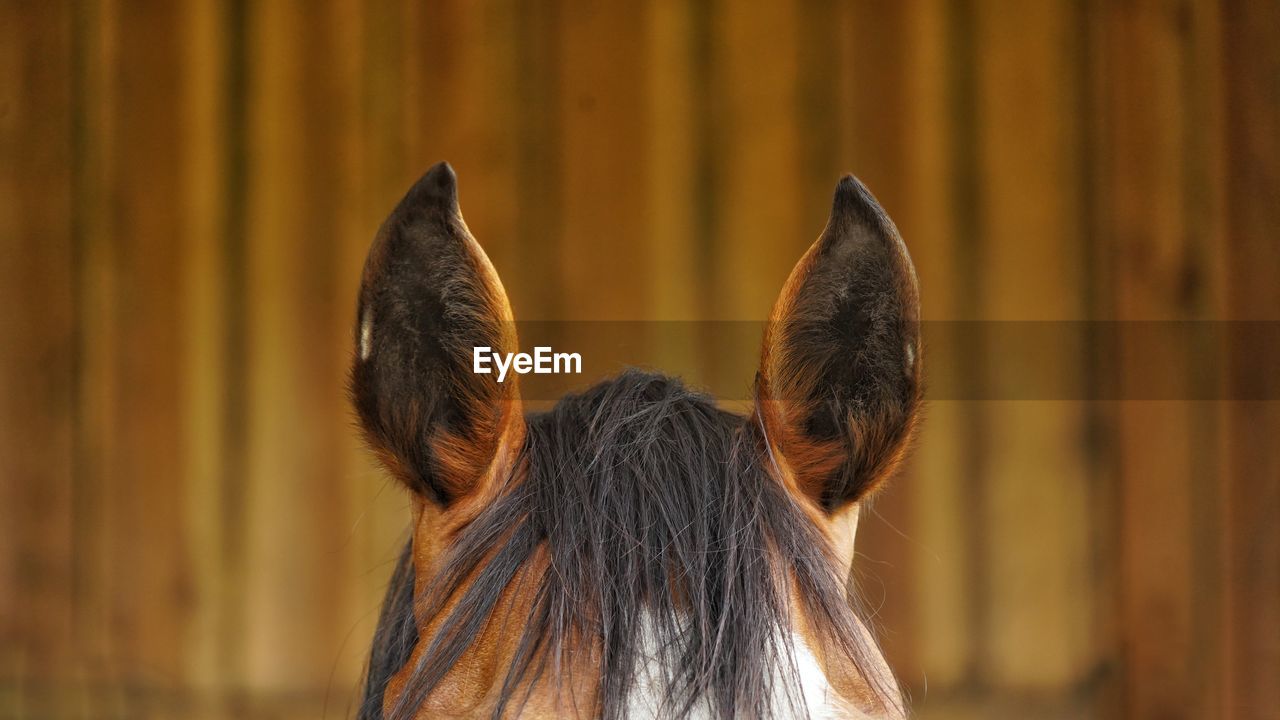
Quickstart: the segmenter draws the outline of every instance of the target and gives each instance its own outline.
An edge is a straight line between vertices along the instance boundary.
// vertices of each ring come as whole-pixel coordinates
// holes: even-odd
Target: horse
[[[910,256],[894,224],[864,185],[850,174],[838,182],[827,226],[791,271],[766,324],[750,413],[734,413],[668,375],[630,369],[537,413],[522,410],[518,378],[476,373],[470,362],[475,346],[511,353],[518,349],[513,313],[498,274],[462,219],[454,170],[440,162],[418,179],[381,226],[369,250],[358,298],[349,391],[367,445],[411,497],[412,532],[390,580],[369,657],[358,716],[362,720],[428,718],[904,718],[905,701],[848,586],[859,510],[899,467],[916,427],[922,393],[918,284]]]

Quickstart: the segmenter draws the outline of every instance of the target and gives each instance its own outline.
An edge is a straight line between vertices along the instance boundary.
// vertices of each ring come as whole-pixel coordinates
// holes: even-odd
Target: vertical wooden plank
[[[979,9],[974,1],[950,4],[945,19],[949,63],[946,77],[950,125],[947,136],[951,186],[949,207],[954,239],[950,285],[955,320],[978,322],[947,326],[943,342],[954,348],[957,376],[964,385],[981,388],[986,370],[981,348],[984,330],[983,265],[986,249],[982,201],[986,191],[983,180],[983,142],[980,82],[982,60],[980,56]],[[965,601],[962,609],[966,644],[960,648],[967,688],[979,692],[979,708],[986,701],[984,667],[992,633],[991,575],[994,571],[984,555],[990,532],[982,520],[989,497],[987,486],[988,462],[992,449],[984,419],[985,408],[979,396],[977,402],[958,403],[952,409],[957,439],[954,448],[959,473],[956,511],[963,516],[961,532],[954,537],[965,579]],[[955,709],[950,705],[942,712]]]
[[[1280,529],[1274,520],[1280,504],[1280,454],[1275,451],[1275,438],[1280,436],[1280,405],[1277,401],[1276,359],[1280,354],[1271,332],[1271,341],[1249,342],[1246,336],[1235,336],[1228,350],[1230,387],[1242,397],[1273,399],[1235,403],[1227,410],[1226,519],[1225,563],[1227,568],[1226,629],[1226,708],[1229,718],[1274,718],[1280,711],[1280,639]],[[1222,10],[1227,144],[1227,225],[1226,262],[1230,318],[1277,321],[1280,288],[1274,280],[1280,273],[1280,246],[1275,237],[1280,220],[1280,99],[1276,92],[1276,78],[1280,76],[1280,46],[1274,37],[1280,25],[1280,10],[1273,2],[1227,2]]]
[[[909,112],[904,81],[906,71],[904,63],[912,44],[908,22],[910,10],[906,5],[887,5],[864,0],[850,5],[841,17],[835,19],[826,26],[843,27],[846,31],[834,40],[841,51],[842,83],[834,91],[845,93],[845,103],[841,107],[835,141],[839,143],[840,155],[851,167],[836,167],[837,173],[855,172],[889,211],[905,203],[911,187],[902,170],[909,143],[904,113]],[[824,202],[818,209],[824,214],[829,209]]]
[[[1121,479],[1119,416],[1122,404],[1100,401],[1120,395],[1115,334],[1107,320],[1116,318],[1114,243],[1110,204],[1110,156],[1112,139],[1109,76],[1113,62],[1108,14],[1098,3],[1079,5],[1078,65],[1084,84],[1081,98],[1082,166],[1085,241],[1083,247],[1087,268],[1085,292],[1091,315],[1084,334],[1090,344],[1085,366],[1086,389],[1099,401],[1086,404],[1088,423],[1086,437],[1091,489],[1088,508],[1090,518],[1091,568],[1096,588],[1090,603],[1096,619],[1091,637],[1098,653],[1095,707],[1101,717],[1123,718],[1125,689],[1122,593],[1122,507],[1123,483]]]
[[[251,559],[248,551],[249,453],[251,431],[249,367],[251,300],[249,292],[249,229],[250,165],[251,71],[250,12],[247,3],[238,1],[223,5],[222,41],[227,65],[225,71],[225,134],[221,147],[226,173],[219,179],[226,202],[222,249],[227,269],[225,302],[222,309],[225,325],[221,351],[224,360],[225,388],[221,426],[225,454],[219,459],[223,469],[218,500],[222,563],[219,570],[222,592],[218,602],[227,627],[237,630],[219,637],[219,677],[224,686],[241,687],[248,652],[248,570]],[[211,708],[214,714],[224,707],[231,713],[243,712],[245,692],[223,692]]]
[[[649,273],[650,315],[659,320],[696,317],[698,312],[697,277],[697,167],[699,155],[696,144],[695,36],[696,27],[692,7],[673,0],[652,3],[645,19],[647,67],[644,78],[647,93],[644,99],[648,140],[646,176],[650,215],[646,241],[652,244],[652,264],[656,271]]]
[[[983,189],[978,212],[985,244],[981,258],[983,317],[990,321],[1080,319],[1084,315],[1077,131],[1078,79],[1067,53],[1074,28],[1067,2],[1017,5],[978,1],[976,8],[980,180]],[[990,633],[981,665],[988,681],[1005,690],[1052,691],[1078,683],[1090,669],[1090,606],[1075,599],[1093,591],[1088,569],[1085,469],[1081,451],[1085,417],[1079,404],[1040,401],[991,403],[984,407],[988,470],[980,524],[985,537],[984,562],[988,565]],[[1083,357],[1064,357],[1058,372],[1073,380],[1081,374]],[[1002,364],[1002,372],[1019,371]]]
[[[404,109],[404,141],[410,167],[404,168],[407,174],[401,183],[405,188],[431,165],[442,160],[455,161],[449,155],[459,147],[461,129],[456,119],[466,91],[456,79],[463,62],[464,45],[470,38],[464,35],[464,20],[459,16],[467,11],[458,1],[427,4],[408,2],[404,4],[404,19],[409,37],[416,39],[406,47],[403,68],[406,98]]]
[[[104,468],[99,498],[105,522],[102,559],[111,674],[126,681],[125,707],[137,712],[144,700],[135,689],[149,685],[172,685],[181,662],[190,588],[183,546],[182,423],[180,367],[182,363],[180,283],[181,271],[182,117],[171,109],[181,87],[180,17],[176,7],[163,3],[129,4],[106,8],[101,21],[111,24],[114,41],[105,91],[109,96],[107,132],[110,136],[103,179],[107,212],[99,241],[110,244],[114,301],[102,332],[115,336],[103,358],[114,390],[105,430],[113,447],[105,460],[92,456],[85,459]]]
[[[794,94],[800,131],[798,141],[800,183],[800,213],[806,223],[820,222],[828,216],[832,191],[838,179],[846,173],[855,173],[875,191],[880,182],[890,175],[883,167],[872,168],[864,149],[858,142],[864,119],[875,124],[884,115],[871,99],[893,81],[875,82],[877,74],[867,63],[862,45],[868,30],[884,17],[892,19],[901,14],[901,9],[862,2],[843,3],[824,0],[797,4],[796,72]],[[884,34],[896,37],[899,28],[890,26]],[[870,78],[871,86],[862,84]]]
[[[92,674],[105,674],[111,639],[109,549],[107,538],[109,512],[104,500],[117,456],[116,436],[118,383],[115,371],[117,338],[114,326],[117,304],[118,264],[109,224],[112,213],[104,187],[112,164],[114,92],[110,92],[116,45],[115,24],[105,21],[109,11],[103,2],[91,2],[78,7],[74,21],[75,164],[74,213],[78,256],[76,260],[77,394],[76,494],[74,499],[73,544],[76,548],[76,627],[79,645],[85,658],[81,680]],[[114,687],[100,680],[109,689],[97,702],[114,710]]]
[[[653,364],[665,372],[690,379],[699,377],[701,339],[712,326],[698,321],[704,310],[699,290],[705,255],[699,251],[705,239],[701,237],[700,206],[704,201],[699,182],[703,156],[698,144],[698,111],[702,108],[697,90],[699,76],[698,25],[693,6],[673,0],[650,3],[644,25],[647,61],[644,74],[647,143],[645,168],[648,224],[644,241],[650,247],[650,270],[645,273],[647,305],[644,313],[651,321],[649,336]]]
[[[184,668],[191,687],[210,693],[230,674],[226,639],[238,632],[227,615],[227,546],[223,484],[229,481],[226,456],[229,450],[225,432],[226,396],[237,390],[227,387],[225,344],[230,322],[226,312],[229,268],[224,248],[229,208],[224,178],[230,168],[221,140],[227,136],[227,72],[226,17],[216,2],[193,0],[184,5],[185,68],[182,100],[187,121],[182,142],[187,149],[183,178],[185,191],[182,237],[186,252],[182,269],[184,365],[182,369],[184,443],[187,449],[182,476],[186,487],[184,520],[192,582],[192,614],[184,634]]]
[[[646,57],[644,11],[639,5],[594,2],[579,4],[561,15],[561,39],[559,103],[561,119],[563,223],[559,281],[563,294],[576,300],[561,319],[600,319],[631,320],[643,318],[648,298],[644,275],[649,269],[646,248],[646,137],[643,69]]]
[[[564,292],[559,283],[546,281],[559,275],[559,250],[563,228],[563,146],[562,107],[559,96],[562,45],[561,14],[566,11],[557,3],[514,3],[514,60],[516,68],[509,91],[514,100],[512,115],[515,119],[515,177],[517,196],[516,246],[512,252],[521,282],[507,283],[507,289],[519,321],[562,318]]]
[[[800,215],[802,188],[799,115],[797,98],[799,19],[795,2],[779,2],[746,14],[727,2],[699,7],[699,24],[705,46],[705,114],[698,132],[708,164],[702,184],[706,205],[702,222],[707,263],[706,318],[727,332],[706,347],[705,360],[712,383],[732,389],[749,388],[758,363],[760,328],[751,324],[766,319],[781,287],[795,262],[821,231],[822,220],[807,228]],[[736,410],[748,409],[748,403],[740,403]]]
[[[1218,534],[1213,476],[1213,419],[1201,404],[1178,399],[1195,397],[1200,358],[1182,346],[1163,350],[1151,345],[1156,336],[1140,321],[1209,318],[1217,314],[1210,249],[1220,241],[1211,234],[1214,203],[1208,127],[1200,109],[1213,103],[1193,70],[1206,59],[1196,55],[1196,45],[1212,35],[1211,19],[1181,3],[1150,2],[1106,7],[1099,15],[1099,109],[1106,132],[1097,153],[1100,175],[1098,203],[1103,222],[1110,306],[1115,318],[1137,322],[1119,325],[1114,341],[1122,397],[1144,386],[1158,362],[1173,401],[1157,402],[1129,399],[1113,409],[1117,455],[1119,638],[1124,669],[1123,714],[1134,717],[1206,717],[1214,713],[1217,678],[1216,608],[1221,578],[1214,559]]]
[[[302,518],[309,493],[300,476],[318,474],[319,468],[302,457],[308,448],[299,446],[315,435],[314,416],[297,417],[300,391],[294,378],[301,344],[287,304],[300,294],[297,285],[310,268],[303,257],[289,257],[289,249],[296,252],[300,230],[289,222],[304,213],[294,169],[301,163],[303,130],[289,122],[296,122],[301,69],[297,9],[285,1],[254,6],[249,12],[247,45],[249,76],[248,146],[245,302],[249,310],[246,331],[247,417],[250,427],[247,435],[244,528],[245,539],[244,626],[248,636],[237,679],[259,694],[285,684],[302,685],[315,668],[306,665],[320,650],[308,630],[315,622],[316,604],[295,608],[284,599],[310,580],[304,566],[278,544],[280,536],[292,538],[294,543],[312,543]],[[304,503],[301,513],[293,510],[294,503]]]
[[[1126,714],[1138,717],[1197,717],[1190,651],[1192,629],[1190,548],[1190,417],[1179,403],[1127,402],[1119,410],[1121,561],[1121,625],[1127,675],[1125,698]],[[1119,105],[1108,119],[1114,137],[1109,147],[1114,180],[1109,190],[1118,260],[1117,317],[1139,320],[1178,318],[1188,311],[1169,290],[1181,269],[1184,235],[1182,204],[1183,168],[1176,147],[1184,141],[1177,66],[1179,48],[1168,24],[1149,21],[1154,9],[1129,7],[1111,10],[1111,50],[1120,56],[1110,70],[1111,102]],[[1139,346],[1140,333],[1120,333],[1119,342],[1124,384],[1137,384],[1152,348]]]
[[[648,172],[645,76],[646,51],[645,8],[641,5],[591,1],[561,5],[557,12],[555,110],[557,118],[558,166],[554,182],[558,184],[559,226],[556,244],[542,252],[554,252],[555,271],[549,276],[562,300],[549,344],[570,347],[584,357],[584,374],[597,377],[622,370],[612,329],[619,326],[599,322],[644,320],[651,299],[646,275],[650,272],[647,215]],[[647,350],[648,334],[638,333],[632,347],[639,353]],[[554,399],[556,393],[534,390],[537,381],[524,385],[543,399]],[[630,362],[643,365],[641,358],[631,355]]]
[[[1184,210],[1190,247],[1188,263],[1196,268],[1181,277],[1181,296],[1196,305],[1197,318],[1220,319],[1229,314],[1226,262],[1220,249],[1227,244],[1226,167],[1222,104],[1224,85],[1222,7],[1211,0],[1200,0],[1179,8],[1175,17],[1183,41],[1182,80],[1188,130],[1182,151],[1186,177]],[[1193,552],[1194,646],[1199,649],[1191,656],[1198,690],[1197,706],[1210,716],[1224,707],[1229,685],[1227,647],[1221,623],[1228,595],[1222,589],[1230,580],[1221,560],[1226,544],[1224,507],[1228,504],[1222,481],[1225,471],[1223,439],[1227,432],[1222,402],[1215,407],[1201,402],[1187,402],[1197,430],[1191,458],[1195,480],[1191,487]],[[1191,390],[1198,396],[1213,396],[1202,391],[1222,390],[1223,345],[1220,340],[1215,347],[1189,349],[1191,370],[1197,378],[1214,378],[1207,383],[1198,379]]]
[[[252,7],[250,19],[251,102],[248,183],[248,331],[249,435],[246,508],[247,566],[247,640],[243,683],[260,691],[289,687],[313,687],[314,678],[329,677],[345,633],[346,599],[341,549],[349,531],[342,477],[345,400],[342,391],[350,344],[350,331],[337,333],[334,318],[349,314],[350,300],[337,298],[334,277],[347,190],[340,173],[340,130],[348,90],[341,85],[341,66],[328,60],[338,50],[336,6],[281,2]]]
[[[324,323],[333,372],[324,380],[334,384],[325,389],[335,400],[328,420],[334,436],[337,459],[331,470],[336,506],[326,520],[336,525],[319,525],[316,531],[327,536],[336,571],[329,578],[330,591],[342,598],[336,610],[335,645],[329,657],[331,685],[326,685],[318,676],[310,679],[316,694],[324,692],[321,710],[350,707],[357,701],[359,676],[367,661],[368,639],[376,625],[364,602],[360,579],[369,575],[367,539],[359,525],[366,519],[375,524],[380,517],[367,515],[368,507],[359,504],[365,497],[367,477],[357,474],[368,468],[351,425],[345,387],[353,343],[354,306],[358,285],[356,269],[362,265],[350,262],[369,232],[361,226],[367,203],[363,193],[367,185],[363,116],[366,87],[364,72],[365,10],[358,3],[338,2],[327,8],[323,20],[327,56],[332,58],[330,76],[323,86],[324,100],[333,116],[325,142],[333,147],[327,182],[333,185],[338,198],[334,211],[334,248],[326,279],[331,300],[321,307],[328,315],[317,320]]]
[[[774,299],[794,263],[821,231],[821,226],[806,227],[800,216],[800,152],[796,90],[798,29],[796,3],[780,1],[746,14],[729,3],[715,5],[711,22],[712,114],[715,195],[713,237],[712,318],[719,320],[746,320],[767,318]],[[754,354],[752,346],[724,348],[735,356]]]
[[[72,48],[70,6],[66,3],[6,3],[0,11],[0,194],[0,243],[5,258],[0,265],[0,395],[0,577],[0,678],[22,691],[27,680],[35,690],[57,682],[75,657],[73,536],[75,393],[74,235],[72,192]],[[7,711],[23,712],[0,699]]]

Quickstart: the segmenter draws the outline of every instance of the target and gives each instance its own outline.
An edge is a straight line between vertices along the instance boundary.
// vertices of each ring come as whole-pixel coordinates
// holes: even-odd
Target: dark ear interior
[[[517,347],[512,315],[503,287],[492,265],[466,227],[458,207],[455,174],[447,163],[438,163],[416,182],[380,228],[366,261],[359,298],[355,335],[356,347],[350,382],[352,399],[368,441],[390,469],[415,492],[443,505],[471,491],[488,471],[503,442],[519,434],[522,424],[517,384],[513,376],[499,384],[496,375],[472,373],[473,348],[484,345],[498,352],[515,352]]]
[[[895,226],[870,193],[855,177],[846,175],[838,184],[827,228],[796,265],[774,307],[766,334],[757,384],[757,411],[775,458],[786,479],[829,511],[860,500],[885,480],[900,460],[916,420],[921,392],[918,289],[912,262]]]

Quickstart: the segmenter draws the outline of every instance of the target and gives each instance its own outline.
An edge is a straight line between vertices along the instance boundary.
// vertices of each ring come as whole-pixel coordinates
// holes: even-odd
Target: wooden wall
[[[345,717],[385,581],[405,527],[407,502],[358,448],[342,392],[359,264],[376,226],[415,176],[439,158],[457,168],[466,217],[504,277],[518,314],[526,320],[761,320],[791,265],[821,227],[838,174],[858,172],[899,223],[920,272],[929,340],[952,376],[932,398],[916,459],[864,524],[857,579],[920,718],[1280,718],[1280,393],[1275,330],[1209,333],[1221,342],[1161,353],[1136,321],[1280,321],[1280,7],[1270,0],[816,1],[677,3],[534,2],[6,0],[0,9],[0,714],[9,717]],[[984,389],[1041,370],[1001,354],[1001,333],[1046,321],[1083,330],[1076,352],[1051,358],[1049,375],[1083,394],[986,395]],[[650,341],[646,352],[745,385],[729,349],[698,344],[699,325],[687,324],[683,342]]]

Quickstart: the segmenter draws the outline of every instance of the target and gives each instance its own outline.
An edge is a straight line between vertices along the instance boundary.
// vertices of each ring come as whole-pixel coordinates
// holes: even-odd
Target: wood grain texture
[[[980,316],[997,321],[1056,321],[1085,319],[1085,269],[1079,236],[1082,224],[1077,133],[1080,79],[1067,51],[1073,27],[1070,4],[1054,2],[1020,6],[1015,12],[998,2],[975,4],[979,204],[981,262]],[[1091,660],[1087,632],[1095,621],[1088,606],[1075,601],[1076,593],[1091,591],[1086,559],[1088,553],[1084,458],[1080,447],[1085,417],[1081,405],[1063,402],[999,402],[982,408],[987,458],[983,508],[975,519],[987,528],[983,562],[987,564],[989,615],[980,664],[996,682],[1029,690],[1076,685],[1087,674]],[[989,372],[1026,373],[1030,368],[1001,362],[1006,327],[995,322],[986,329],[985,360]],[[1081,358],[1067,356],[1057,370],[1069,378],[1080,371]],[[1037,536],[1035,542],[1004,542],[1002,538]]]
[[[122,0],[3,3],[0,12],[0,716],[260,718],[346,716],[387,576],[405,534],[408,500],[359,445],[343,393],[359,269],[375,229],[418,174],[442,158],[458,170],[462,211],[501,274],[520,320],[658,320],[616,327],[576,323],[544,329],[554,344],[591,344],[734,391],[748,387],[757,362],[758,327],[796,259],[821,230],[839,174],[856,172],[900,226],[920,274],[927,370],[940,371],[914,458],[863,521],[855,577],[884,632],[884,644],[919,717],[1264,718],[1280,717],[1280,463],[1274,333],[1237,332],[1220,320],[1278,321],[1280,262],[1280,15],[1264,0],[776,2],[747,13],[736,4],[382,0],[126,2]],[[1079,328],[1066,353],[1035,363],[1002,351],[1021,328]],[[1082,394],[990,401],[982,393],[1029,377]],[[1210,342],[1192,342],[1143,321],[1200,321]]]
[[[1205,190],[1215,185],[1203,144],[1213,132],[1195,108],[1212,97],[1186,53],[1210,37],[1212,17],[1196,16],[1179,4],[1154,2],[1113,9],[1104,15],[1100,49],[1108,64],[1098,109],[1106,115],[1105,155],[1099,158],[1105,190],[1099,209],[1106,219],[1108,257],[1100,258],[1116,276],[1109,310],[1120,320],[1178,320],[1222,317],[1212,263],[1201,261],[1220,240],[1213,223],[1214,197]],[[1208,717],[1217,706],[1220,636],[1210,631],[1220,600],[1215,590],[1222,578],[1215,558],[1218,497],[1207,446],[1216,431],[1214,415],[1199,403],[1133,402],[1114,407],[1118,470],[1120,636],[1127,673],[1124,685],[1125,714],[1140,717]],[[1136,387],[1154,373],[1163,373],[1190,394],[1203,358],[1176,346],[1152,353],[1152,333],[1120,331],[1114,338],[1121,383]]]
[[[1280,466],[1273,441],[1280,429],[1280,405],[1273,400],[1235,403],[1228,411],[1225,447],[1225,539],[1222,563],[1225,567],[1226,663],[1223,674],[1226,690],[1224,714],[1232,717],[1261,718],[1280,713],[1280,685],[1271,680],[1280,670],[1280,604],[1273,601],[1280,596],[1280,531],[1273,519],[1280,504]],[[1280,245],[1276,233],[1280,212],[1280,107],[1275,80],[1280,69],[1280,48],[1269,33],[1280,19],[1276,5],[1260,2],[1231,2],[1223,10],[1227,155],[1226,236],[1227,301],[1231,318],[1275,320],[1280,313],[1280,285],[1273,281],[1280,266]],[[1247,342],[1247,336],[1238,336],[1229,350],[1229,382],[1250,397],[1276,397],[1264,391],[1276,388],[1274,335],[1270,342]]]
[[[0,161],[6,170],[0,176],[0,237],[4,255],[0,268],[0,404],[0,556],[0,672],[48,683],[71,660],[74,651],[75,573],[73,538],[76,334],[74,307],[75,239],[72,217],[73,193],[70,86],[65,82],[71,67],[70,7],[66,4],[44,6],[8,4],[0,14]]]

